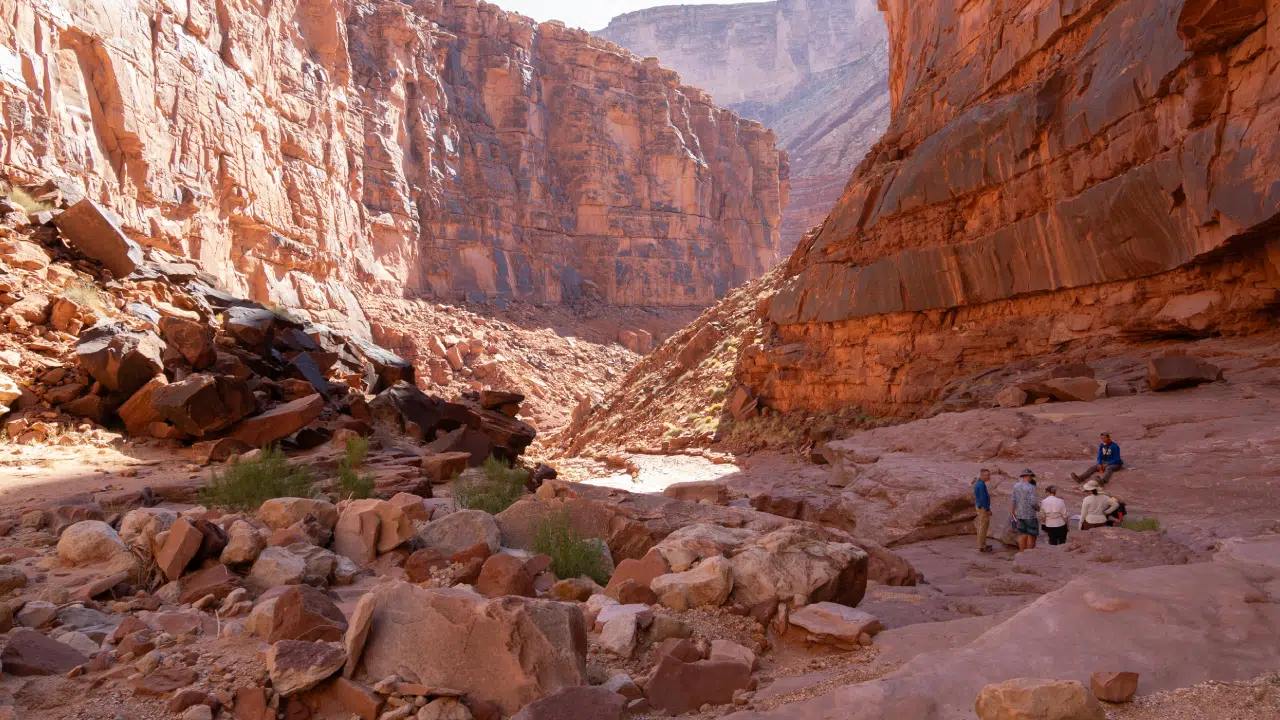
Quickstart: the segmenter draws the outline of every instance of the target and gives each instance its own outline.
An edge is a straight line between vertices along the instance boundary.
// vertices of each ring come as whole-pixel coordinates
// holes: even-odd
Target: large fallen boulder
[[[167,421],[186,434],[199,437],[229,428],[242,418],[256,410],[257,402],[246,382],[229,376],[205,374],[197,374],[155,389],[152,399],[152,406]]]
[[[388,552],[406,542],[414,533],[413,523],[400,507],[385,500],[363,499],[350,502],[344,508],[335,527],[334,538],[334,551],[359,565],[372,562],[379,554]]]
[[[512,715],[531,702],[567,687],[586,685],[586,631],[581,610],[573,604],[513,597],[482,600],[472,593],[458,590],[429,590],[400,581],[374,590],[375,606],[360,665],[365,676],[378,680],[394,674],[409,682],[453,689],[475,699],[495,703],[505,715]]]
[[[1021,678],[988,685],[976,697],[975,710],[980,720],[1105,720],[1106,714],[1102,705],[1089,689],[1077,681],[1065,681],[1031,678]]]
[[[86,256],[101,263],[117,278],[124,278],[132,274],[144,260],[140,246],[125,236],[116,217],[91,199],[83,198],[54,217],[53,222],[70,245]]]
[[[1149,360],[1147,378],[1149,388],[1154,391],[1165,391],[1195,386],[1200,384],[1222,380],[1223,372],[1219,367],[1198,357],[1183,355],[1173,355]]]
[[[738,661],[702,660],[686,662],[670,654],[661,657],[644,689],[645,695],[652,707],[671,715],[677,715],[697,710],[706,704],[721,705],[732,703],[735,691],[746,689],[750,682],[751,667]]]
[[[738,549],[730,559],[733,575],[732,601],[743,607],[749,608],[775,599],[784,602],[798,598],[807,603],[830,601],[852,607],[860,603],[866,591],[868,554],[851,544],[826,542],[812,538],[803,528],[786,528],[756,538]]]
[[[316,393],[278,406],[258,415],[247,418],[240,422],[233,432],[232,437],[254,447],[263,447],[289,436],[318,418],[324,407],[324,399],[320,394]]]
[[[153,333],[131,331],[122,323],[103,320],[80,334],[75,350],[77,359],[90,375],[109,391],[128,397],[138,390],[163,370],[164,341]]]

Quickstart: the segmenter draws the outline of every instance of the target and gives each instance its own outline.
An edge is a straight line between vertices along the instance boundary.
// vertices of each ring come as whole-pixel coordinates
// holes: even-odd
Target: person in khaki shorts
[[[976,522],[978,545],[979,552],[989,553],[994,551],[987,543],[987,536],[991,514],[989,493],[987,483],[991,477],[988,469],[982,468],[980,472],[980,477],[973,482],[975,505],[977,512]]]

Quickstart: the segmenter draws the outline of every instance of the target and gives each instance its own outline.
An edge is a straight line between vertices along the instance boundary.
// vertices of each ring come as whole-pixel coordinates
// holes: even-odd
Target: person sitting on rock
[[[1039,532],[1039,523],[1037,515],[1040,506],[1035,480],[1035,473],[1028,468],[1021,473],[1019,482],[1014,485],[1012,491],[1011,514],[1015,524],[1015,531],[1018,536],[1019,552],[1034,549]]]
[[[1049,539],[1049,545],[1060,545],[1065,544],[1068,531],[1068,516],[1065,501],[1057,496],[1057,487],[1050,484],[1046,489],[1047,496],[1041,503],[1041,509],[1044,515],[1044,530]]]
[[[1088,479],[1096,473],[1101,473],[1099,480],[1100,484],[1104,485],[1110,480],[1113,473],[1124,468],[1120,452],[1120,446],[1112,440],[1108,432],[1103,431],[1100,436],[1101,440],[1095,461],[1087,470],[1080,474],[1072,473],[1071,477],[1078,482],[1082,482]]]
[[[1118,507],[1106,515],[1107,518],[1106,525],[1110,527],[1116,526],[1120,526],[1126,513],[1126,506],[1123,500],[1118,496],[1113,495],[1112,499],[1117,503]]]
[[[990,470],[982,468],[978,479],[974,481],[973,485],[975,504],[977,515],[975,524],[977,530],[978,548],[980,552],[989,553],[994,551],[987,543],[987,537],[991,513],[990,498],[987,483],[990,478]]]
[[[1107,515],[1117,509],[1120,505],[1113,498],[1099,492],[1100,486],[1097,481],[1089,480],[1084,487],[1085,494],[1080,513],[1080,530],[1087,530],[1092,528],[1105,526],[1107,522]]]

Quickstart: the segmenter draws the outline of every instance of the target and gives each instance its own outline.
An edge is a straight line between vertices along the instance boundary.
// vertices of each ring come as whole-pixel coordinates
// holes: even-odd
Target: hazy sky
[[[556,19],[564,21],[567,25],[595,31],[606,26],[611,18],[620,14],[646,8],[665,5],[716,4],[729,4],[733,2],[751,2],[759,0],[490,0],[506,10],[515,11],[542,21]]]

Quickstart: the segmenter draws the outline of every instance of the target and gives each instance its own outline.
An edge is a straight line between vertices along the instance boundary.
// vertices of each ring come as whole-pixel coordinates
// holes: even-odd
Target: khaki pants
[[[987,540],[990,518],[991,514],[989,510],[977,509],[977,517],[976,522],[978,545],[979,549],[987,547]]]

